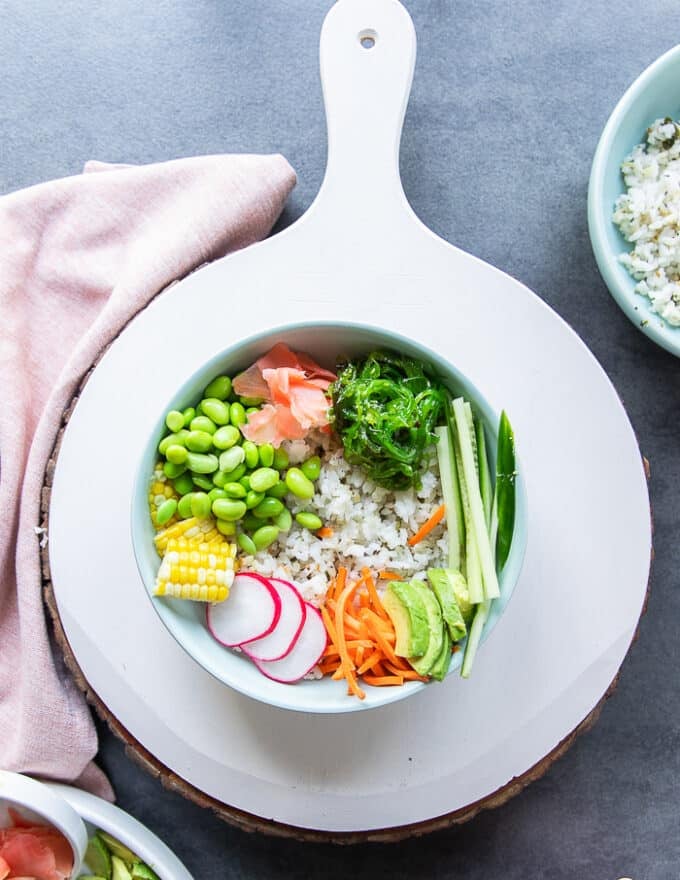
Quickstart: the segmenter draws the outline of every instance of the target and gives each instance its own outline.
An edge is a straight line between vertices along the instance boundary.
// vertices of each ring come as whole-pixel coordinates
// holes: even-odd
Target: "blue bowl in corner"
[[[205,624],[205,609],[202,603],[152,597],[155,579],[160,561],[153,542],[154,532],[148,512],[148,486],[157,452],[157,445],[165,430],[164,415],[170,409],[182,409],[195,403],[210,380],[220,373],[232,375],[247,367],[279,341],[286,342],[292,349],[306,351],[323,366],[334,368],[336,355],[356,357],[377,348],[390,348],[418,358],[428,364],[453,393],[465,395],[484,423],[491,467],[495,469],[495,455],[499,414],[495,413],[475,386],[445,359],[415,342],[385,330],[364,325],[319,322],[280,327],[265,331],[215,355],[184,384],[159,412],[155,431],[148,439],[136,477],[131,514],[131,527],[134,552],[143,585],[163,623],[182,648],[198,663],[221,682],[254,699],[279,708],[310,713],[341,713],[378,707],[404,698],[426,687],[435,689],[440,685],[410,682],[398,687],[365,687],[366,697],[363,701],[347,695],[346,683],[325,678],[320,680],[304,680],[292,685],[276,682],[262,675],[245,656],[223,647],[212,638]],[[494,601],[481,640],[486,639],[503,613],[520,574],[527,541],[527,509],[524,482],[520,472],[518,476],[515,530],[509,557],[499,578],[501,597]],[[463,651],[453,657],[449,675],[460,668]],[[474,688],[474,673],[468,685]]]
[[[631,249],[613,222],[612,215],[615,201],[626,190],[620,169],[622,163],[636,145],[644,141],[647,128],[658,118],[671,117],[676,120],[680,119],[680,44],[664,54],[647,68],[630,86],[614,109],[603,131],[594,156],[588,189],[588,220],[590,239],[599,269],[612,295],[629,319],[644,333],[661,346],[676,356],[680,356],[680,327],[672,327],[653,311],[650,300],[634,292],[636,282],[619,260],[619,255]]]

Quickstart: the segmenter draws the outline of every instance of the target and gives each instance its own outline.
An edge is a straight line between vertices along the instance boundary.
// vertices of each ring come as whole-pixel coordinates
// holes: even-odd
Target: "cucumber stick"
[[[485,599],[496,599],[500,595],[493,554],[491,548],[477,471],[475,465],[475,448],[473,444],[474,430],[470,430],[470,426],[463,398],[456,398],[453,402],[453,412],[470,512],[470,518],[474,541],[478,553]]]
[[[487,527],[490,533],[493,496],[493,490],[488,462],[486,447],[486,443],[483,426],[480,420],[476,420],[474,424],[476,438],[478,458],[478,468],[480,489]],[[492,549],[494,545],[491,541]]]
[[[463,572],[467,581],[471,602],[476,605],[484,600],[484,594],[482,576],[476,542],[474,538],[474,530],[464,469],[458,434],[454,420],[452,433],[453,439],[454,455],[456,463],[461,500],[465,526],[465,564]]]
[[[464,529],[455,459],[449,432],[447,425],[435,429],[438,438],[437,452],[443,501],[446,507],[446,518],[449,550],[448,555],[448,564],[449,568],[460,570],[463,556]]]
[[[477,606],[474,617],[469,629],[463,659],[461,670],[461,677],[468,678],[470,674],[475,656],[481,639],[483,628],[488,616],[491,604],[491,600],[487,600]]]

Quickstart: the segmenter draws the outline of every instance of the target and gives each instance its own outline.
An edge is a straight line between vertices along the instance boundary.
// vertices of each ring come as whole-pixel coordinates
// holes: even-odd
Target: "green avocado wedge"
[[[452,569],[428,569],[427,576],[433,591],[440,605],[443,617],[452,641],[456,642],[464,638],[467,633],[467,628],[457,600],[457,595],[467,591],[467,585],[463,576],[459,571]]]
[[[132,865],[132,880],[161,880],[158,876],[149,866],[142,862],[138,862]]]
[[[128,865],[139,860],[137,855],[111,835],[104,831],[98,830],[97,835],[108,849],[112,856],[116,856]]]
[[[132,880],[132,876],[128,868],[123,859],[116,855],[112,855],[112,880]]]
[[[392,581],[383,597],[383,604],[395,628],[396,637],[395,652],[398,656],[409,658],[423,656],[428,649],[430,634],[427,610],[419,591],[413,589],[409,582]]]
[[[431,678],[441,682],[447,675],[452,659],[452,641],[447,627],[443,627],[443,637],[442,646],[440,653],[430,671]]]
[[[94,876],[102,877],[105,880],[111,880],[112,872],[112,867],[111,856],[108,848],[102,839],[98,834],[94,834],[89,840],[85,856],[85,862]]]
[[[444,638],[444,622],[440,605],[434,593],[421,581],[415,580],[410,582],[409,588],[420,595],[426,610],[429,633],[429,639],[426,652],[421,657],[408,657],[408,663],[421,675],[429,675],[439,656]]]

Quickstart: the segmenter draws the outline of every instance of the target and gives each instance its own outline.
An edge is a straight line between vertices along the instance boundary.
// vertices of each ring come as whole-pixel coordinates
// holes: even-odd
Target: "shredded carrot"
[[[364,676],[366,683],[375,686],[379,686],[402,685],[404,682],[404,678],[400,675],[387,675],[375,676],[368,673]]]
[[[329,584],[325,600],[321,607],[322,618],[328,634],[328,643],[319,665],[322,674],[331,676],[333,680],[346,680],[348,694],[364,700],[365,694],[358,682],[359,676],[368,684],[376,686],[402,685],[407,681],[428,681],[426,677],[420,676],[405,659],[396,655],[394,651],[396,636],[393,624],[382,603],[376,585],[376,580],[400,580],[399,575],[385,571],[378,572],[376,577],[365,567],[357,580],[349,581],[346,568],[339,568],[336,576]]]
[[[325,526],[318,529],[315,533],[317,537],[322,538],[328,538],[332,537],[333,533],[333,529],[327,526]]]
[[[414,546],[426,537],[443,519],[445,515],[446,509],[445,505],[441,504],[434,512],[418,530],[418,531],[407,540],[408,546]]]
[[[381,580],[388,580],[386,581],[395,580],[402,580],[402,576],[397,573],[385,570],[383,570],[378,572],[378,578]]]

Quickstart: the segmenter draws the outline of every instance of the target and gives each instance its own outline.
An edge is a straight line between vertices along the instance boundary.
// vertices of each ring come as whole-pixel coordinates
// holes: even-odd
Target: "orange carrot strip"
[[[360,607],[365,608],[370,607],[370,597],[368,592],[363,592],[359,596]]]
[[[405,680],[417,680],[427,682],[429,677],[419,675],[414,669],[403,669],[386,660],[385,665],[389,671],[400,676]]]
[[[334,598],[337,599],[345,587],[346,583],[346,579],[347,571],[345,567],[339,567],[335,582]]]
[[[321,610],[322,618],[332,645],[337,651],[337,639],[338,641],[337,632],[335,626],[328,610],[325,606],[321,606]]]
[[[403,579],[401,575],[397,573],[385,570],[383,570],[378,572],[378,578],[381,580],[401,580]]]
[[[363,677],[366,683],[375,686],[388,686],[397,685],[395,686],[403,685],[404,680],[401,675],[388,675],[376,676],[371,674],[367,674]]]
[[[365,692],[359,687],[355,677],[354,673],[351,669],[347,675],[348,687],[348,692],[353,694],[362,700],[365,699]]]
[[[334,533],[332,528],[325,526],[318,529],[315,533],[317,537],[322,538],[327,538],[332,537],[333,533]]]
[[[372,629],[374,637],[380,649],[386,658],[394,662],[397,658],[391,645],[386,640],[383,635],[377,627],[372,627],[369,622],[369,629]]]
[[[357,668],[360,668],[363,662],[364,658],[365,651],[372,647],[372,642],[369,642],[367,648],[361,645],[357,648],[355,657],[355,661]]]
[[[335,621],[338,638],[338,646],[342,663],[347,672],[351,672],[355,667],[349,656],[346,642],[345,627],[350,625],[344,620],[346,616],[345,611],[349,601],[354,592],[362,583],[364,579],[359,579],[355,583],[345,586],[337,600],[337,604],[335,610]],[[340,569],[338,580],[340,580],[340,573],[344,569]]]
[[[358,674],[363,675],[366,671],[370,670],[378,663],[380,663],[383,658],[382,653],[378,650],[376,650],[364,662],[358,669]]]
[[[376,663],[374,667],[373,666],[373,671],[376,675],[383,676],[387,674],[387,672],[381,660],[380,662]]]
[[[376,589],[375,583],[370,572],[367,568],[362,569],[362,574],[366,581],[367,589],[373,606],[378,614],[385,619],[388,619],[388,615],[383,606]]]
[[[414,546],[427,536],[443,519],[445,515],[446,509],[444,504],[441,504],[434,512],[418,530],[418,531],[407,540],[408,546]]]

